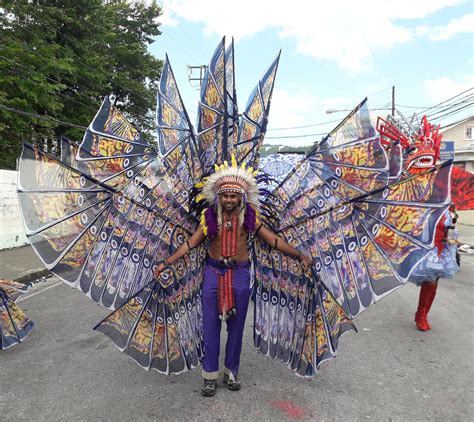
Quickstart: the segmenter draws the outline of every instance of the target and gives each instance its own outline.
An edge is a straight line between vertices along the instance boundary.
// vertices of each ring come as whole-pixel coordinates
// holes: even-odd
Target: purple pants
[[[219,261],[208,258],[204,271],[202,298],[204,354],[202,361],[203,369],[202,374],[205,379],[218,379],[219,365],[221,321],[218,317],[217,286],[219,273],[222,274],[228,269],[219,267]],[[232,373],[235,378],[239,369],[243,334],[250,295],[251,296],[249,262],[241,262],[233,270],[233,289],[235,301],[236,314],[227,320],[227,336],[225,360],[225,373]]]

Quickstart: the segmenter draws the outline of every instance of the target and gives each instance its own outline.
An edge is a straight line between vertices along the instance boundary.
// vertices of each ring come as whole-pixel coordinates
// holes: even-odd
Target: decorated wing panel
[[[81,290],[98,303],[111,308],[119,306],[154,278],[153,272],[156,265],[181,245],[196,227],[194,220],[188,218],[183,226],[174,221],[182,217],[180,210],[168,205],[173,202],[169,199],[161,205],[153,202],[137,201],[94,181],[88,176],[59,162],[38,150],[25,145],[20,164],[19,199],[29,240],[47,268],[71,285]],[[190,266],[182,264],[184,271]],[[172,278],[170,284],[177,280]]]
[[[238,113],[236,99],[234,72],[234,42],[225,50],[225,39],[223,39],[217,48],[212,58],[201,86],[201,97],[198,112],[198,154],[202,164],[203,175],[209,175],[213,170],[214,164],[221,164],[225,161],[230,162],[231,155],[237,141],[238,123]]]
[[[22,341],[29,333],[35,324],[29,319],[15,302],[17,298],[28,290],[29,286],[20,285],[9,280],[1,279],[0,282],[0,350],[8,348]]]
[[[254,89],[248,100],[247,105],[240,122],[239,135],[235,156],[239,164],[244,163],[248,166],[258,169],[260,157],[259,149],[263,141],[267,126],[273,89],[280,56],[279,53]]]
[[[301,376],[313,376],[320,362],[335,356],[338,338],[351,327],[350,320],[372,304],[406,282],[413,270],[432,250],[434,229],[449,203],[449,165],[445,164],[413,176],[402,178],[402,153],[398,144],[383,146],[369,123],[367,104],[363,101],[343,123],[294,167],[270,194],[263,197],[262,218],[265,223],[283,236],[289,244],[313,258],[312,274],[304,274],[299,263],[257,241],[255,245],[255,281],[256,285],[255,316],[255,345],[265,354],[284,361]]]
[[[150,282],[132,298],[97,325],[95,329],[110,337],[119,349],[127,354],[143,367],[147,369],[154,369],[165,374],[176,374],[196,367],[203,353],[200,284],[202,277],[201,263],[204,256],[202,248],[197,248],[186,258],[186,262],[179,262],[162,273],[158,279]],[[190,267],[190,271],[186,271],[185,265]]]
[[[370,113],[367,104],[367,97],[358,106],[353,109],[350,114],[328,134],[322,141],[320,145],[315,145],[316,150],[321,146],[328,147],[342,145],[352,141],[372,137],[376,135],[376,133],[370,119]]]
[[[262,213],[270,225],[277,230],[286,227],[293,226],[338,207],[344,212],[348,212],[350,201],[372,191],[382,188],[388,184],[390,173],[390,167],[385,150],[381,146],[378,137],[373,137],[365,139],[353,141],[346,145],[340,145],[330,148],[323,148],[313,152],[298,163],[294,169],[262,203]]]
[[[182,188],[189,190],[196,181],[200,179],[202,175],[202,169],[197,150],[197,146],[193,128],[181,98],[171,66],[167,57],[164,64],[160,82],[160,86],[157,95],[157,126],[159,149],[163,162],[170,176],[174,176],[182,182]]]
[[[4,292],[11,300],[16,301],[20,297],[28,292],[31,287],[31,284],[25,284],[6,279],[0,279],[0,287]]]
[[[272,358],[281,360],[288,365],[289,369],[304,377],[313,377],[322,361],[335,357],[339,338],[347,331],[353,330],[353,324],[323,284],[317,283],[310,273],[304,274],[298,261],[269,248],[257,238],[254,258],[256,263],[254,276],[256,283],[254,302],[255,306],[254,319],[254,344],[261,353]]]

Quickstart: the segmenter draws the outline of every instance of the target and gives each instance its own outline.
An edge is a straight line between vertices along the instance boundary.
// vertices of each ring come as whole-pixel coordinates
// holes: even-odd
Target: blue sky
[[[240,112],[244,108],[249,94],[278,51],[282,51],[265,142],[298,146],[311,144],[322,137],[320,133],[329,132],[345,116],[344,112],[326,114],[327,109],[349,110],[368,95],[370,109],[389,108],[391,100],[391,88],[395,85],[395,101],[398,109],[407,115],[438,103],[474,87],[474,2],[462,0],[415,0],[379,1],[371,0],[323,2],[319,1],[242,0],[237,2],[208,0],[161,0],[164,14],[160,19],[162,34],[150,48],[151,53],[162,59],[167,52],[190,117],[196,115],[199,91],[188,83],[188,65],[206,65],[223,35],[229,41],[234,36],[236,61],[236,84]],[[444,125],[474,113],[473,105],[464,111],[432,121]],[[386,110],[373,110],[374,114],[385,115]],[[297,129],[279,129],[300,126],[311,126]]]

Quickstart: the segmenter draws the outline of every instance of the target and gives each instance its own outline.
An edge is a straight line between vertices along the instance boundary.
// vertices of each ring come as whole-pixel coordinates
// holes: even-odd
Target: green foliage
[[[160,32],[157,20],[162,11],[157,4],[147,5],[141,2],[89,0],[3,0],[0,12],[0,168],[14,169],[16,159],[19,155],[22,140],[32,143],[39,143],[54,151],[54,145],[62,134],[77,141],[83,137],[83,129],[72,127],[58,121],[67,122],[80,126],[87,126],[94,116],[103,98],[111,94],[115,96],[115,103],[140,130],[149,134],[153,127],[153,110],[155,103],[155,95],[163,63],[148,53],[148,46]],[[31,115],[22,115],[10,109],[20,110]],[[47,116],[54,120],[43,119],[32,115]]]

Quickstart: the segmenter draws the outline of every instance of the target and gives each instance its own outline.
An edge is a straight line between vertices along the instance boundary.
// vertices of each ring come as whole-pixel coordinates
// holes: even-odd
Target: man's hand
[[[302,254],[300,256],[300,261],[304,269],[304,270],[308,270],[311,267],[312,263],[312,258],[306,255]]]
[[[158,267],[157,266],[154,273],[155,277],[158,277],[160,274],[167,266],[165,263],[160,263]]]

